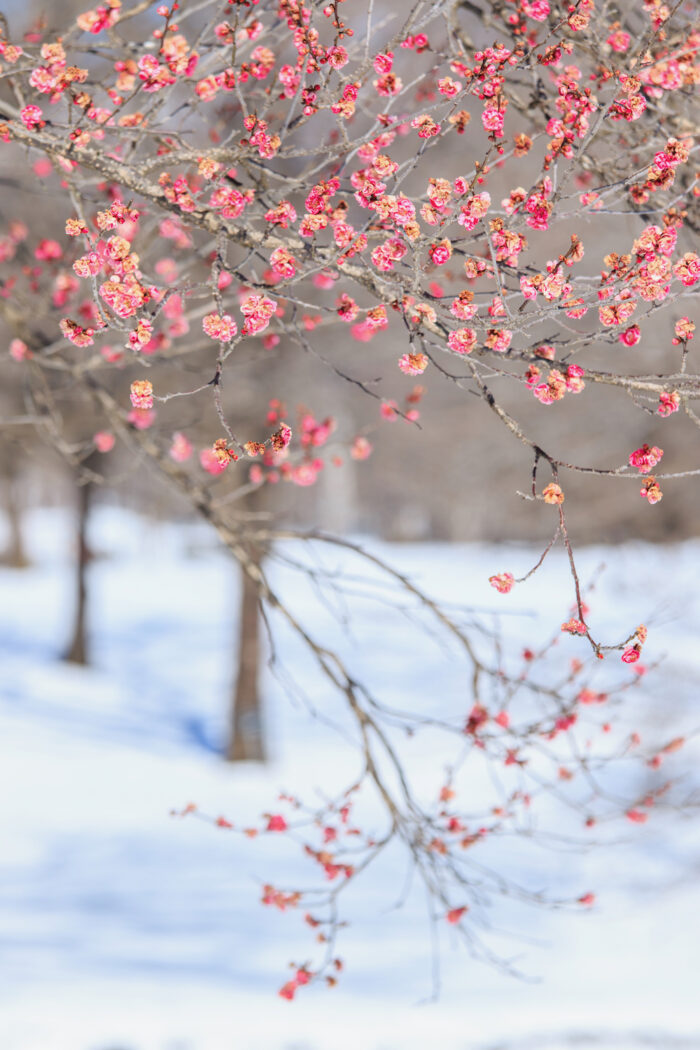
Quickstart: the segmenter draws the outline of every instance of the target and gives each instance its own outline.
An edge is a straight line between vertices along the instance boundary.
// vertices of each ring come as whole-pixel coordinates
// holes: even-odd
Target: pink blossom
[[[428,366],[428,358],[423,353],[408,353],[401,356],[398,362],[400,370],[405,374],[411,376],[422,374]]]
[[[230,455],[225,447],[225,443],[216,442],[212,448],[203,449],[200,453],[200,464],[206,472],[212,475],[217,475],[223,472],[229,465],[232,458],[238,458]]]
[[[94,330],[90,328],[85,329],[70,319],[64,318],[59,322],[59,326],[63,335],[75,345],[81,347],[91,346],[94,342]]]
[[[27,129],[31,131],[37,128],[41,128],[44,124],[42,109],[35,105],[27,105],[21,110],[20,115],[22,121]]]
[[[372,452],[372,445],[364,436],[357,436],[351,445],[350,452],[351,457],[356,460],[363,460],[368,458]]]
[[[173,434],[171,446],[169,450],[169,455],[172,460],[179,463],[187,461],[191,457],[193,449],[189,440],[180,431]]]
[[[484,192],[469,197],[465,203],[461,206],[458,222],[468,230],[473,229],[486,214],[491,202],[490,193]]]
[[[476,345],[477,339],[476,333],[473,329],[465,327],[453,331],[449,333],[447,342],[450,349],[459,354],[470,354]]]
[[[655,466],[659,463],[663,455],[663,450],[655,446],[651,447],[647,444],[644,445],[629,455],[629,464],[643,473],[647,473]]]
[[[107,0],[107,4],[88,11],[82,14],[77,17],[77,24],[81,30],[95,34],[99,33],[104,29],[113,26],[119,20],[119,10],[121,6],[121,0]]]
[[[290,480],[295,484],[301,487],[308,487],[316,483],[318,475],[318,466],[322,465],[321,461],[314,461],[314,463],[309,462],[305,462],[293,467],[289,476]]]
[[[152,337],[153,325],[151,321],[144,319],[139,319],[136,329],[132,330],[129,335],[129,344],[133,350],[139,351],[150,342]]]
[[[625,814],[628,820],[635,823],[645,823],[649,815],[636,809],[629,809]]]
[[[677,390],[669,393],[663,392],[660,394],[659,405],[657,409],[657,414],[663,417],[666,417],[679,410],[680,401],[680,397]]]
[[[672,341],[675,346],[682,342],[688,342],[692,340],[694,331],[696,326],[686,315],[675,322],[674,331],[675,338]]]
[[[576,394],[580,393],[584,389],[585,385],[583,378],[585,374],[584,369],[580,366],[574,364],[567,366],[566,381],[566,387],[569,392]]]
[[[111,432],[105,431],[97,431],[93,437],[93,441],[98,452],[102,453],[106,453],[112,450],[115,444],[115,436]]]
[[[618,337],[623,344],[630,347],[638,344],[641,338],[641,333],[638,325],[635,324],[629,327],[620,333]]]
[[[548,0],[522,0],[522,9],[524,14],[536,21],[545,21],[550,12],[550,5]]]
[[[36,258],[43,261],[62,259],[63,252],[61,246],[57,241],[50,239],[42,239],[37,246],[34,253]]]
[[[428,114],[423,114],[414,118],[411,122],[411,126],[418,129],[418,135],[422,138],[428,138],[437,135],[440,130],[440,125],[435,122]]]
[[[523,275],[520,279],[521,292],[525,299],[530,300],[536,299],[538,292],[538,284],[535,283],[531,277]]]
[[[139,409],[151,409],[153,406],[153,388],[151,382],[147,380],[137,380],[131,383],[130,394],[130,399],[133,407]]]
[[[380,53],[375,56],[373,63],[375,71],[381,75],[389,74],[392,70],[394,57],[393,52],[388,52],[386,53]]]
[[[234,338],[237,333],[237,325],[233,318],[228,314],[220,316],[216,313],[212,313],[205,316],[202,321],[203,331],[213,339],[223,342],[228,342]]]
[[[579,634],[580,635],[585,635],[587,631],[586,625],[580,620],[573,618],[562,624],[561,627],[562,632],[569,633],[573,635]]]
[[[296,260],[288,251],[283,248],[278,248],[270,255],[270,263],[275,274],[284,280],[293,277],[296,272]]]
[[[20,338],[15,338],[11,340],[9,347],[9,354],[17,363],[29,359],[33,356],[26,343],[24,343]]]
[[[132,408],[127,416],[128,422],[137,430],[143,430],[147,429],[153,424],[156,415],[154,410],[150,409],[144,409]]]
[[[451,259],[452,251],[450,240],[445,239],[438,243],[430,246],[429,253],[431,260],[435,265],[443,265]]]
[[[276,301],[260,295],[250,295],[245,298],[241,304],[241,311],[246,319],[242,329],[242,335],[255,335],[267,328],[277,308]]]
[[[645,480],[642,489],[640,489],[640,495],[645,498],[650,505],[654,505],[660,502],[663,498],[663,494],[659,485],[654,476],[650,475]]]
[[[694,252],[687,252],[683,256],[673,267],[673,273],[686,286],[690,286],[700,280],[700,257]]]
[[[463,292],[450,304],[450,312],[460,320],[466,321],[472,319],[477,314],[477,306],[471,301],[472,293],[468,292]]]
[[[489,348],[500,353],[505,352],[510,345],[512,337],[512,331],[507,329],[490,329],[485,340],[485,345]]]
[[[288,826],[286,820],[282,815],[277,814],[269,816],[266,828],[267,831],[278,832],[282,832],[286,831]]]
[[[608,44],[615,52],[622,53],[628,50],[631,40],[630,34],[622,30],[617,29],[607,39]]]
[[[499,137],[503,136],[505,113],[507,101],[501,97],[499,105],[487,105],[483,111],[481,119],[484,129]]]
[[[345,48],[339,45],[334,45],[328,49],[326,57],[332,68],[337,69],[343,68],[349,62],[348,54]]]

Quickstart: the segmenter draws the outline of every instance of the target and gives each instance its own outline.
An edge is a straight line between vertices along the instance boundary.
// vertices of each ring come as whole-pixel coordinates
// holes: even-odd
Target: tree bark
[[[75,572],[76,601],[72,639],[65,656],[65,660],[84,666],[89,663],[89,652],[87,640],[87,570],[91,557],[87,542],[87,528],[93,493],[93,486],[90,481],[77,486],[77,523]]]
[[[30,563],[24,548],[19,501],[17,497],[16,480],[14,474],[7,474],[5,481],[5,495],[4,508],[7,516],[9,528],[9,537],[7,546],[0,556],[0,564],[12,568],[27,568]]]
[[[258,592],[256,585],[245,572],[241,572],[242,579],[238,631],[238,662],[232,699],[231,730],[226,757],[228,761],[253,761],[264,762],[266,758],[259,678],[260,650],[260,626]]]

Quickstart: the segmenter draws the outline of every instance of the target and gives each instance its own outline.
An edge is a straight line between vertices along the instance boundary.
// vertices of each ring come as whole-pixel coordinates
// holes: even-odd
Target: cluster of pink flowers
[[[631,42],[631,37],[629,33],[620,29],[615,29],[607,39],[607,43],[616,53],[623,53],[627,51]]]
[[[398,363],[400,370],[406,375],[413,376],[421,374],[425,371],[428,365],[428,360],[427,356],[421,353],[408,353],[401,356]]]
[[[694,252],[687,252],[682,257],[673,267],[673,274],[686,286],[691,286],[700,280],[700,256]]]
[[[252,190],[240,191],[234,187],[224,184],[216,188],[212,194],[209,201],[210,206],[219,210],[222,217],[228,219],[238,218],[243,212],[246,206],[253,201],[254,195]]]
[[[33,356],[32,352],[23,340],[16,338],[11,340],[9,348],[9,353],[13,360],[17,362],[28,360]]]
[[[163,173],[158,180],[162,188],[164,196],[168,202],[177,206],[181,210],[186,213],[193,212],[196,208],[196,203],[187,179],[184,175],[177,176],[173,181],[167,173]]]
[[[79,28],[86,32],[96,34],[100,33],[103,29],[110,28],[116,24],[120,16],[121,0],[107,0],[107,4],[88,11],[78,16],[77,21]]]
[[[472,230],[486,214],[492,201],[489,192],[483,192],[478,194],[470,196],[465,203],[461,205],[458,221],[460,225],[464,226],[467,231]]]
[[[585,635],[587,632],[587,628],[584,622],[576,618],[572,618],[561,625],[561,631],[567,633],[574,635]]]
[[[176,78],[165,65],[161,65],[155,56],[147,54],[138,59],[138,75],[142,83],[142,89],[147,92],[155,92],[175,83]]]
[[[440,125],[436,123],[429,114],[421,114],[411,120],[411,126],[418,129],[418,134],[420,138],[429,138],[437,135],[440,131]]]
[[[503,137],[505,116],[508,101],[502,94],[498,94],[494,99],[489,101],[482,112],[482,123],[485,130],[491,133],[494,138]]]
[[[542,182],[540,188],[525,199],[524,209],[527,214],[526,223],[532,228],[538,230],[547,230],[549,226],[549,219],[551,212],[551,205],[548,199],[552,192],[553,184],[547,176]]]
[[[450,332],[447,341],[449,348],[453,351],[460,354],[470,354],[476,345],[477,339],[476,333],[472,328],[465,327]]]
[[[341,115],[346,119],[352,117],[355,111],[355,103],[359,93],[360,83],[353,83],[345,86],[342,93],[341,99],[331,105],[331,110],[334,114]]]
[[[623,324],[636,310],[636,301],[631,297],[631,293],[622,293],[617,301],[599,307],[599,317],[601,322],[605,325],[611,327]]]
[[[243,335],[255,335],[265,330],[268,326],[277,309],[277,302],[263,295],[253,294],[243,299],[240,308],[245,320],[242,330]]]
[[[185,462],[190,459],[193,451],[193,447],[190,441],[180,432],[173,433],[172,442],[169,451],[170,458],[175,462],[180,463]]]
[[[500,329],[494,328],[488,330],[487,335],[484,341],[486,346],[490,349],[503,354],[509,348],[512,338],[512,331],[507,329]]]
[[[122,279],[116,278],[109,279],[99,286],[99,293],[102,298],[119,317],[128,318],[135,315],[149,299],[149,293],[134,276],[128,275]]]
[[[545,21],[550,13],[550,5],[548,0],[522,0],[521,6],[524,14],[536,21]]]
[[[202,321],[202,327],[204,331],[210,338],[223,342],[228,342],[236,336],[237,332],[237,325],[234,319],[228,314],[220,315],[216,313],[212,313],[205,316]]]
[[[297,220],[297,213],[293,205],[287,200],[282,200],[276,207],[267,211],[264,216],[266,221],[280,226],[283,228],[287,228]]]
[[[636,664],[641,655],[642,648],[647,639],[648,633],[646,626],[642,624],[637,629],[635,633],[635,639],[634,644],[626,648],[621,656],[622,661],[628,664]]]
[[[695,330],[696,326],[686,315],[677,321],[674,327],[674,337],[672,341],[673,345],[677,345],[682,342],[686,343],[693,339],[693,334]]]
[[[385,271],[389,271],[393,269],[396,262],[401,260],[405,255],[407,251],[407,247],[403,241],[397,238],[389,238],[371,252],[371,258],[374,265],[380,270]]]
[[[473,301],[473,293],[468,290],[462,290],[459,294],[453,301],[450,306],[450,312],[457,318],[464,321],[469,320],[475,317],[477,313],[477,308]]]
[[[268,159],[273,157],[282,143],[278,134],[268,134],[268,123],[252,115],[244,118],[244,125],[249,134],[248,139],[242,139],[240,144],[248,144],[256,147],[261,157]]]
[[[213,475],[217,475],[223,472],[228,467],[230,463],[235,461],[239,458],[232,450],[228,448],[226,440],[222,438],[216,440],[211,448],[204,449],[200,453],[200,464],[206,472]]]
[[[321,421],[317,421],[311,413],[305,413],[301,418],[299,422],[300,432],[300,443],[302,448],[321,447],[326,443],[335,429],[336,423],[332,417],[328,417]]]
[[[533,364],[528,367],[525,380],[527,386],[533,391],[534,395],[542,404],[549,405],[562,399],[567,392],[578,394],[584,389],[585,383],[583,377],[586,373],[582,367],[574,364],[568,366],[565,374],[558,369],[551,369],[545,381],[540,382],[541,372],[538,366]]]
[[[31,131],[44,126],[43,113],[39,106],[31,104],[23,107],[20,113],[21,119],[27,129]]]
[[[292,254],[285,249],[281,247],[274,250],[270,256],[270,264],[275,275],[283,279],[291,279],[296,273],[297,262]]]
[[[445,238],[436,244],[432,244],[429,249],[430,258],[434,265],[439,266],[443,265],[448,262],[452,255],[452,246],[449,239]]]
[[[93,345],[95,332],[94,328],[84,328],[68,318],[64,318],[59,322],[59,326],[64,337],[80,348]]]
[[[665,392],[660,393],[659,404],[657,410],[657,414],[663,417],[666,417],[678,411],[680,404],[680,396],[676,390],[669,393]]]
[[[655,446],[644,445],[630,454],[629,459],[629,464],[637,469],[642,473],[647,473],[655,467],[660,461],[663,455],[663,450]]]
[[[153,388],[151,382],[147,380],[137,380],[131,383],[130,394],[130,398],[132,406],[137,409],[151,409],[153,406]]]
[[[510,572],[505,572],[489,576],[489,583],[500,593],[509,593],[513,588],[515,581],[514,577]]]
[[[635,324],[630,326],[619,334],[618,339],[625,345],[629,347],[636,345],[640,342],[641,337],[641,333],[638,325]]]
[[[659,485],[655,477],[651,475],[645,479],[642,489],[640,491],[640,495],[647,500],[651,506],[661,501],[663,494]]]
[[[144,318],[138,320],[136,328],[129,333],[129,345],[135,351],[140,351],[150,342],[153,332],[153,325],[151,321]]]
[[[647,103],[643,95],[639,94],[632,94],[627,97],[617,100],[612,103],[610,109],[610,115],[613,120],[621,120],[634,121],[640,118],[646,110]]]

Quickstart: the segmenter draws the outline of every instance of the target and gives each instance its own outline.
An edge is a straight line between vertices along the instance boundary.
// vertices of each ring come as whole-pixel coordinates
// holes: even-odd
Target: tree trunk
[[[90,559],[90,554],[87,544],[87,527],[93,492],[93,483],[87,482],[77,487],[77,545],[75,567],[76,602],[72,640],[65,657],[66,660],[83,666],[89,664],[89,655],[86,636],[87,600],[87,569]]]
[[[259,687],[260,639],[260,626],[257,587],[245,572],[241,571],[242,580],[238,632],[238,663],[232,700],[231,733],[226,757],[228,761],[253,761],[264,762],[266,758],[264,740],[262,709]]]
[[[5,511],[7,516],[9,528],[9,537],[7,546],[0,556],[0,564],[12,568],[26,568],[30,564],[25,552],[21,524],[21,518],[15,477],[11,474],[6,477],[5,484]]]

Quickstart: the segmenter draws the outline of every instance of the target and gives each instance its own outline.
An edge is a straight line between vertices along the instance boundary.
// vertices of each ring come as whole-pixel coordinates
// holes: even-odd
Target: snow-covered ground
[[[32,569],[0,572],[0,1050],[418,1050],[562,1050],[566,1046],[624,1050],[642,1046],[699,1048],[700,829],[691,819],[662,815],[601,853],[544,852],[517,858],[523,880],[598,894],[594,910],[522,911],[506,906],[494,919],[493,947],[532,978],[520,981],[474,961],[443,931],[440,999],[433,1003],[430,929],[421,895],[410,893],[403,910],[392,909],[405,870],[391,851],[347,902],[351,924],[339,947],[348,968],[336,989],[309,988],[291,1004],[276,996],[290,958],[303,962],[310,943],[298,915],[274,913],[258,904],[262,881],[292,882],[299,862],[282,836],[251,842],[208,824],[169,816],[189,802],[243,824],[270,810],[279,791],[340,790],[350,783],[358,758],[326,721],[343,722],[343,712],[287,632],[279,633],[280,655],[300,687],[291,698],[273,677],[266,677],[266,720],[273,758],[266,767],[228,766],[221,760],[234,651],[237,583],[234,569],[206,529],[148,522],[122,511],[101,509],[95,517],[92,544],[101,555],[90,568],[92,669],[76,669],[58,659],[71,629],[70,523],[60,511],[36,511],[27,523]],[[628,547],[582,551],[579,568],[585,581],[605,563],[592,599],[592,622],[601,636],[618,638],[644,620],[651,629],[645,658],[667,660],[650,678],[640,728],[651,733],[700,724],[700,543],[671,548]],[[329,634],[386,699],[427,710],[465,707],[464,669],[456,655],[429,640],[418,647],[415,623],[364,597],[329,595],[330,609],[290,569],[273,571],[275,583],[319,636]],[[380,552],[445,601],[468,603],[520,643],[537,644],[570,613],[564,561],[555,551],[537,576],[504,599],[486,581],[493,571],[526,572],[538,555],[524,548],[375,545]],[[332,614],[350,611],[350,634],[345,637]],[[425,761],[431,788],[440,778]]]

